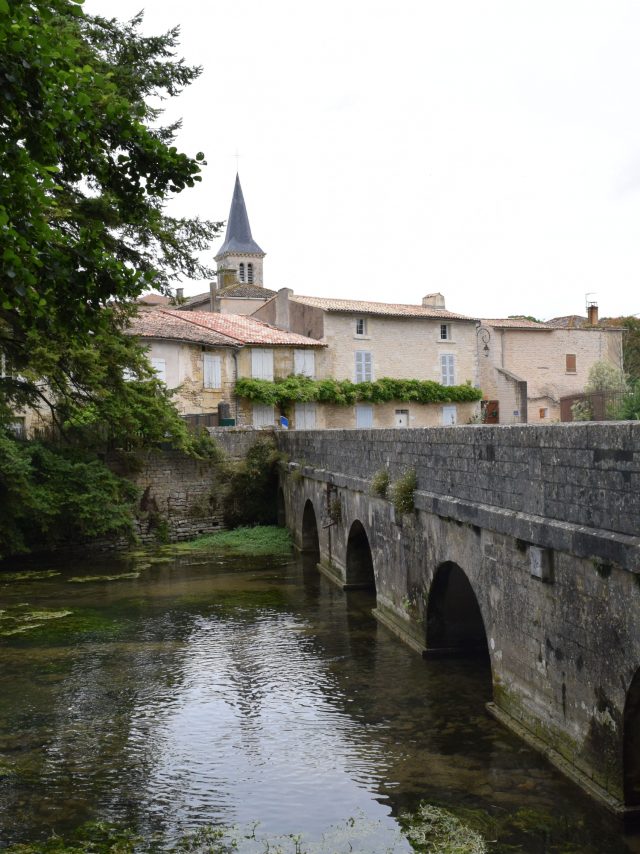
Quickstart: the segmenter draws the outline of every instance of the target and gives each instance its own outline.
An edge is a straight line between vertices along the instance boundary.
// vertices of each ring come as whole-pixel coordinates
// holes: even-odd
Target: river
[[[0,575],[0,848],[66,833],[88,820],[103,819],[167,841],[205,824],[241,828],[245,839],[257,822],[257,836],[274,839],[300,833],[308,849],[331,852],[350,849],[371,852],[411,850],[399,831],[398,816],[428,801],[482,829],[491,851],[603,854],[640,850],[610,817],[536,754],[489,717],[483,708],[491,693],[489,667],[481,661],[424,661],[373,619],[369,594],[341,592],[311,566],[293,558],[249,558],[166,551],[123,558],[30,564],[29,572]],[[248,839],[238,850],[253,850]]]

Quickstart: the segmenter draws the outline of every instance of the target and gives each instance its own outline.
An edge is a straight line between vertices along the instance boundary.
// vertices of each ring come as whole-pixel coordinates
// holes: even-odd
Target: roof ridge
[[[180,312],[179,319],[210,331],[214,331],[223,336],[228,338],[232,341],[243,343],[242,339],[225,331],[226,332],[221,332],[217,329],[213,329],[205,323],[200,322],[192,316],[197,312]],[[170,313],[173,317],[175,313],[167,309],[158,309],[164,313]],[[210,314],[215,316],[215,312]]]

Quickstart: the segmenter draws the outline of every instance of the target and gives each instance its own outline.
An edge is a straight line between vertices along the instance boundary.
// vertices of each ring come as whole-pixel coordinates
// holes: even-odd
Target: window
[[[14,417],[9,421],[8,426],[9,431],[17,438],[26,438],[26,419],[23,415],[18,417]]]
[[[566,373],[576,373],[576,354],[566,354]]]
[[[540,408],[539,411],[539,418],[542,419],[546,419],[548,416],[548,408]]]
[[[251,352],[252,362],[252,378],[269,380],[273,380],[274,375],[273,366],[273,351],[269,349],[253,348]]]
[[[373,381],[373,372],[372,353],[368,351],[355,351],[355,381],[356,383]]]
[[[355,325],[355,332],[356,336],[365,336],[367,331],[367,326],[365,318],[361,317],[362,318],[356,318]]]
[[[405,409],[395,409],[395,426],[401,428],[408,427],[409,415],[409,410]]]
[[[275,421],[274,416],[274,409],[272,405],[254,404],[253,409],[253,426],[258,427],[269,427],[274,426]]]
[[[239,279],[240,283],[245,281],[245,267],[244,263],[240,263],[239,266]]]
[[[440,324],[440,340],[451,340],[452,337],[450,324]]]
[[[373,427],[373,408],[371,405],[357,404],[355,408],[356,418],[356,428],[360,428],[364,429]]]
[[[295,429],[299,430],[306,429],[315,429],[316,425],[316,409],[314,403],[296,403],[295,408]]]
[[[253,263],[249,262],[247,265],[247,280],[249,284],[253,284],[254,278],[253,267]]]
[[[455,425],[457,422],[457,409],[455,405],[445,405],[442,409],[442,424],[445,426]]]
[[[205,353],[203,360],[203,382],[204,388],[213,389],[220,389],[222,385],[221,382],[221,356]]]
[[[315,375],[315,354],[313,350],[299,349],[294,349],[294,373],[299,374],[313,378]]]
[[[158,358],[151,358],[150,360],[152,368],[155,372],[158,379],[166,383],[166,360]]]
[[[441,384],[445,386],[451,386],[455,385],[455,356],[451,354],[440,354],[441,376]]]

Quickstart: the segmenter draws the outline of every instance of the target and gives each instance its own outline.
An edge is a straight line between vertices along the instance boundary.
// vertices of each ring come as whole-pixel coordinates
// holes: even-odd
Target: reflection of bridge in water
[[[376,592],[376,618],[426,657],[479,654],[489,657],[493,681],[492,714],[538,749],[582,787],[619,814],[632,815],[640,812],[640,423],[530,427],[473,427],[396,431],[301,431],[277,436],[290,461],[281,479],[278,510],[302,552],[316,554],[319,568],[343,588],[368,588]],[[393,480],[409,467],[416,470],[418,485],[413,513],[397,514],[389,499],[371,496],[371,477],[385,467]]]

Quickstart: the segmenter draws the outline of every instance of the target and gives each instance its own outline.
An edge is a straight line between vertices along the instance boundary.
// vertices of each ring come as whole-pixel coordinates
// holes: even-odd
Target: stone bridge
[[[423,656],[484,655],[490,660],[493,692],[489,710],[596,798],[618,813],[634,817],[640,810],[640,423],[588,424],[547,426],[472,426],[407,430],[302,431],[278,434],[277,441],[290,460],[282,472],[278,511],[301,551],[315,553],[320,570],[344,588],[368,587],[376,591],[375,617]],[[397,513],[390,498],[373,495],[372,478],[386,469],[393,485],[407,469],[415,471],[417,483],[412,512]]]

